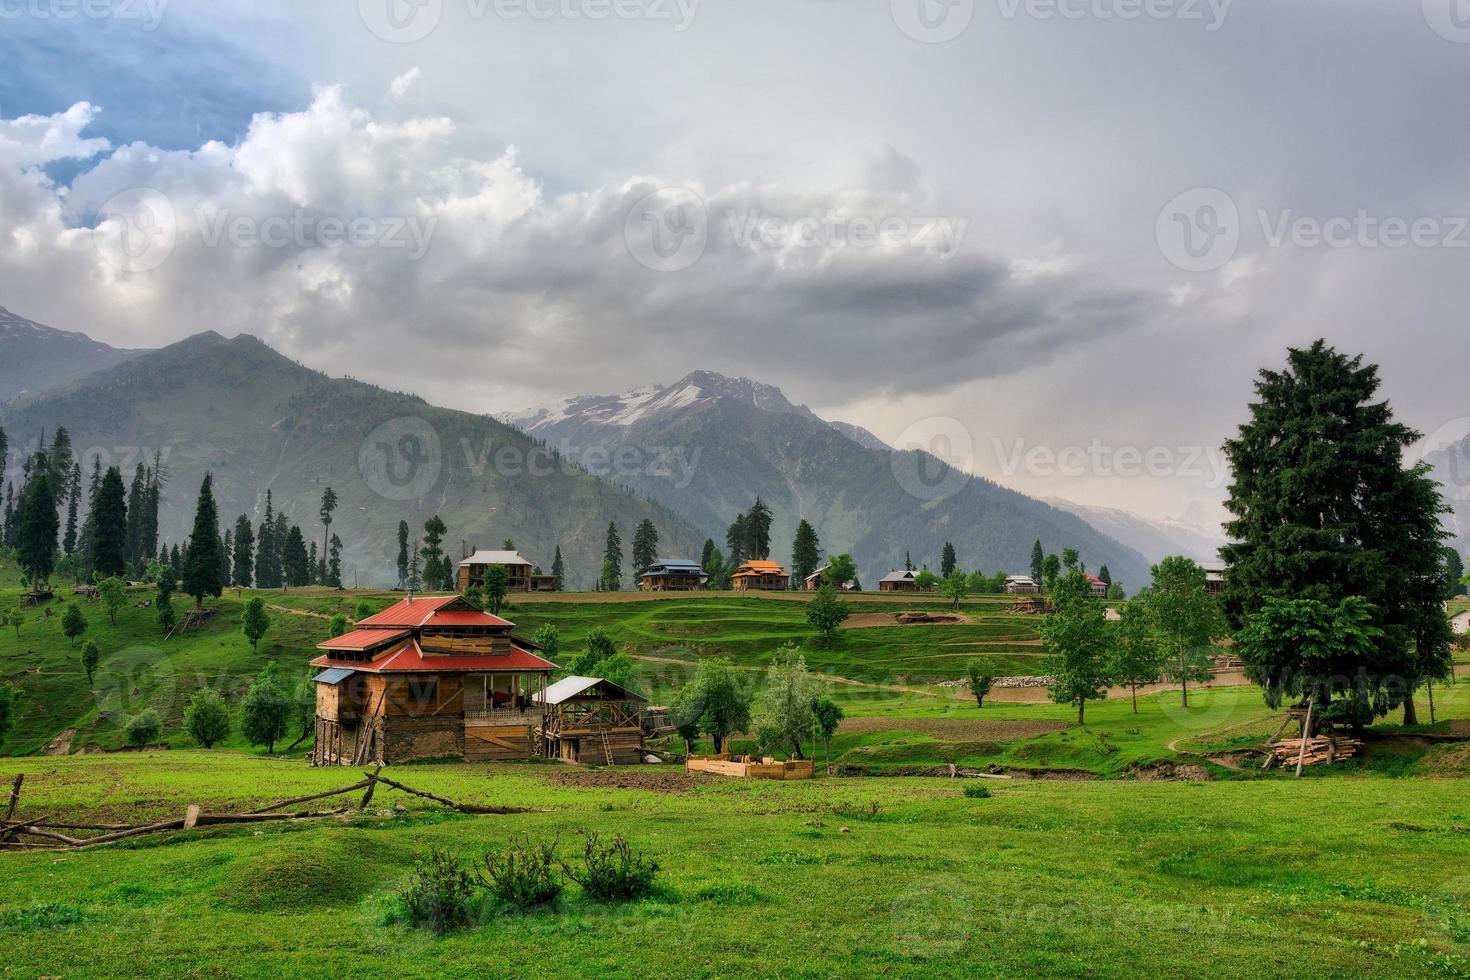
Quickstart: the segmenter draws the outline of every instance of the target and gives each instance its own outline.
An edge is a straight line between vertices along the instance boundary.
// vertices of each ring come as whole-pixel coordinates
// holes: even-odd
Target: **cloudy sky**
[[[1320,334],[1383,365],[1388,395],[1408,422],[1432,432],[1469,414],[1464,362],[1470,243],[1465,167],[1470,152],[1470,5],[1463,0],[349,0],[303,4],[209,0],[0,0],[0,306],[120,346],[159,346],[204,329],[254,333],[302,362],[487,413],[674,379],[697,367],[762,379],[827,416],[862,424],[886,439],[923,443],[1017,489],[1164,516],[1210,516],[1224,489],[1216,447],[1242,417],[1254,371]]]

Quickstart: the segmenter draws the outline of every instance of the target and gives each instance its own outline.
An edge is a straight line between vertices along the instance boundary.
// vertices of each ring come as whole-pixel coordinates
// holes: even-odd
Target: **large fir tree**
[[[793,539],[791,565],[791,584],[795,587],[800,587],[809,576],[815,572],[820,559],[820,543],[817,533],[808,521],[802,519],[799,523]]]
[[[232,577],[233,584],[238,587],[249,588],[253,583],[255,542],[249,515],[241,514],[235,523]]]
[[[600,576],[600,583],[603,591],[618,591],[621,587],[620,571],[622,567],[623,557],[620,535],[614,522],[610,522],[607,530],[603,566]]]
[[[657,561],[658,555],[659,534],[651,519],[645,518],[636,527],[632,543],[632,567],[635,579],[642,575],[649,567]]]
[[[33,590],[38,590],[46,583],[55,566],[59,522],[47,456],[44,452],[38,452],[34,458],[14,519],[18,526],[16,547],[19,565],[30,577]]]
[[[119,469],[114,466],[108,468],[100,483],[90,517],[92,540],[92,565],[96,573],[103,578],[123,575],[127,565],[128,518],[124,484]]]
[[[182,591],[194,597],[196,609],[200,609],[206,596],[221,596],[223,562],[217,510],[212,491],[212,475],[206,474],[201,485],[183,573]]]

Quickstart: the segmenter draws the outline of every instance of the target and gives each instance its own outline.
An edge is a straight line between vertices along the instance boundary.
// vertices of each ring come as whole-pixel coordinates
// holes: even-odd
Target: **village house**
[[[658,591],[693,591],[704,587],[709,578],[697,562],[683,559],[658,559],[644,571],[640,579],[640,589],[647,592]]]
[[[536,702],[543,707],[545,719],[543,729],[547,757],[573,763],[588,762],[597,765],[636,764],[642,761],[645,697],[603,678],[572,676],[558,681],[535,695]]]
[[[753,559],[742,563],[731,578],[732,588],[738,591],[771,590],[784,590],[789,588],[790,577],[786,570],[777,562],[766,560]]]
[[[1450,617],[1451,626],[1454,634],[1459,635],[1470,634],[1470,609],[1463,609]]]
[[[314,765],[384,764],[435,758],[462,758],[472,761],[531,758],[542,754],[543,709],[535,696],[545,690],[556,665],[537,655],[539,645],[514,633],[513,623],[480,610],[460,596],[410,596],[381,612],[360,621],[352,631],[317,645],[323,654],[314,660],[316,697]]]
[[[1038,584],[1029,576],[1021,575],[1007,575],[1005,581],[1005,593],[1013,595],[1022,595],[1035,594],[1040,591]]]
[[[916,572],[909,570],[892,571],[878,580],[878,591],[883,592],[912,592],[917,591]]]
[[[1108,589],[1108,584],[1096,576],[1089,574],[1086,575],[1090,586],[1092,596],[1097,597],[1106,597]]]
[[[829,566],[822,566],[804,579],[804,590],[809,591],[816,591],[828,583],[825,576]],[[854,591],[858,589],[858,582],[854,579],[837,585],[842,591]]]
[[[1213,594],[1224,591],[1226,566],[1223,561],[1199,562],[1205,573],[1205,592]]]
[[[499,565],[506,568],[508,575],[508,590],[513,592],[552,591],[557,587],[555,577],[548,574],[540,574],[535,571],[536,566],[517,551],[507,550],[477,550],[457,564],[457,588],[462,593],[471,588],[483,588],[486,571],[492,566]]]

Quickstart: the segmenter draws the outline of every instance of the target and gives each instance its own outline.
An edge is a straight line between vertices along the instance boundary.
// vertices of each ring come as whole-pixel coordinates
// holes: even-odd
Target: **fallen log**
[[[347,793],[366,788],[370,785],[370,780],[366,779],[349,786],[307,795],[282,800],[265,807],[252,811],[253,814],[264,814],[285,807],[313,801]]]
[[[429,799],[462,812],[476,814],[514,814],[532,812],[529,808],[487,806],[476,804],[462,804],[432,793],[411,788],[394,780],[375,774],[366,774],[370,780],[379,782],[409,794]]]

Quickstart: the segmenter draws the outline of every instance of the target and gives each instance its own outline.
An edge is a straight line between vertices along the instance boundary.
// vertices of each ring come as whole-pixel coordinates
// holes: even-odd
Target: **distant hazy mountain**
[[[118,349],[92,339],[84,334],[59,330],[16,315],[0,306],[0,402],[31,394],[137,357],[140,351]]]
[[[1171,555],[1183,555],[1198,561],[1218,561],[1218,550],[1225,542],[1223,534],[1212,536],[1202,530],[1179,522],[1155,521],[1118,509],[1083,505],[1055,498],[1045,498],[1048,503],[1077,516],[1101,532],[1131,547],[1152,563]],[[1139,581],[1127,583],[1131,586],[1145,584]]]
[[[0,424],[15,435],[66,426],[77,449],[100,446],[130,481],[134,463],[162,448],[169,480],[161,515],[161,536],[169,543],[181,542],[188,532],[197,491],[206,470],[214,473],[223,533],[243,511],[258,524],[268,488],[278,508],[320,545],[323,532],[317,514],[322,487],[332,485],[340,501],[332,528],[344,541],[344,577],[366,584],[393,584],[398,521],[407,519],[417,539],[426,520],[437,512],[449,527],[446,549],[458,559],[461,545],[497,547],[509,537],[523,553],[549,571],[555,547],[560,543],[572,583],[591,588],[600,569],[607,524],[617,522],[628,555],[634,526],[646,516],[656,521],[668,551],[696,554],[704,536],[670,512],[623,489],[554,461],[522,433],[492,418],[435,408],[415,396],[392,393],[360,382],[331,378],[296,364],[251,336],[226,339],[208,332],[0,409]]]
[[[1149,563],[1137,551],[1101,533],[1076,516],[990,482],[952,471],[928,455],[892,450],[863,429],[825,422],[805,407],[792,404],[776,387],[698,370],[669,386],[645,386],[620,395],[580,396],[550,408],[516,414],[506,419],[549,445],[669,507],[724,546],[724,529],[758,494],[774,508],[773,556],[787,562],[796,525],[803,516],[814,524],[828,553],[851,551],[866,585],[904,563],[905,553],[937,570],[944,541],[954,542],[962,565],[968,569],[1026,571],[1032,542],[1039,538],[1048,552],[1076,546],[1091,569],[1106,563],[1115,577],[1129,583],[1144,581]]]
[[[1441,492],[1450,512],[1443,517],[1444,526],[1451,536],[1445,543],[1455,548],[1464,556],[1470,548],[1470,435],[1457,440],[1429,447],[1422,459],[1431,466],[1431,476],[1441,484]]]

